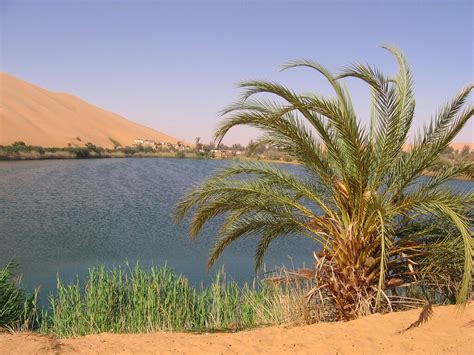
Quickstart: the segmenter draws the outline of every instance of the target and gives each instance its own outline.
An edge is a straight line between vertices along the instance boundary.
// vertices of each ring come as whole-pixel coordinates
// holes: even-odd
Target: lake
[[[189,241],[186,224],[177,226],[172,219],[172,208],[178,200],[193,184],[201,181],[231,162],[217,160],[160,159],[135,159],[60,160],[7,162],[0,162],[0,265],[13,259],[20,264],[18,270],[23,276],[23,282],[29,289],[40,284],[44,291],[54,288],[57,272],[67,280],[74,280],[77,275],[84,277],[88,267],[102,263],[108,265],[123,265],[127,260],[131,265],[138,261],[144,266],[165,264],[184,275],[194,284],[208,281],[214,271],[208,274],[206,268],[207,256],[219,226],[217,222],[208,225],[197,240]],[[272,268],[278,265],[301,265],[312,260],[312,253],[316,246],[312,241],[301,238],[278,239],[270,249],[266,259],[267,268]],[[240,282],[253,280],[254,275],[254,255],[256,242],[246,240],[230,246],[214,269],[224,266],[228,276]],[[302,168],[285,165],[284,169],[297,170]]]
[[[23,283],[29,289],[41,285],[43,298],[54,287],[57,272],[66,280],[74,280],[76,276],[84,277],[88,267],[100,264],[111,265],[123,265],[127,260],[131,265],[138,261],[144,266],[165,264],[187,277],[192,284],[206,283],[216,269],[224,265],[227,276],[240,282],[253,280],[254,275],[254,255],[256,242],[250,239],[238,242],[228,248],[209,275],[206,269],[207,256],[219,226],[217,222],[208,225],[197,240],[189,241],[186,225],[175,225],[172,216],[172,208],[180,197],[194,184],[203,180],[215,171],[233,162],[219,160],[153,159],[127,159],[65,160],[0,162],[0,265],[12,259],[19,263],[18,272],[23,275]],[[265,261],[268,270],[283,264],[298,266],[312,263],[312,253],[318,246],[311,241],[303,238],[279,238],[270,248]],[[472,181],[451,181],[452,186],[460,190],[471,189],[474,185]],[[281,164],[280,168],[299,173],[303,172],[301,167]]]

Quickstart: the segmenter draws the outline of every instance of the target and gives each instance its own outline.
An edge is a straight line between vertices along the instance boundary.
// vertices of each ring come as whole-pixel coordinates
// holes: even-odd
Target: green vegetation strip
[[[11,266],[2,270],[2,283],[8,286],[1,289],[2,305],[5,298],[11,298],[4,304],[15,304],[2,311],[2,327],[15,330],[37,330],[46,334],[55,334],[61,337],[67,337],[106,332],[129,333],[178,330],[183,331],[218,331],[235,330],[285,322],[300,316],[299,311],[305,303],[302,288],[271,284],[260,282],[250,286],[246,284],[241,287],[234,281],[226,280],[225,274],[221,271],[217,272],[212,283],[207,286],[191,287],[184,276],[178,275],[166,267],[153,267],[147,270],[137,265],[133,267],[118,267],[107,270],[102,266],[91,268],[87,280],[66,284],[58,277],[57,284],[57,291],[49,297],[47,308],[36,310],[37,293],[34,298],[27,299],[16,283],[12,283]]]

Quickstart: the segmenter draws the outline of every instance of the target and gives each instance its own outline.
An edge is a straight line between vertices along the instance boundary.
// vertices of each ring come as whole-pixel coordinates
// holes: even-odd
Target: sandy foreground
[[[400,333],[419,317],[420,310],[416,310],[380,315],[374,315],[350,322],[332,323],[323,323],[306,326],[278,326],[234,333],[193,334],[187,333],[170,333],[162,332],[147,334],[111,334],[107,333],[68,339],[60,339],[28,333],[11,335],[5,334],[0,335],[0,354],[27,354],[31,353],[50,354],[61,354],[84,353],[92,354],[171,353],[287,353],[348,354],[409,353],[431,353],[474,354],[474,306],[472,302],[461,315],[454,306],[435,307],[433,316],[429,322],[419,327]]]

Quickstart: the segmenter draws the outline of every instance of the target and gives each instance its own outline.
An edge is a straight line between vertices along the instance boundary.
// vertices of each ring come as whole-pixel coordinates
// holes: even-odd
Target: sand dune
[[[377,314],[350,322],[332,323],[322,323],[308,326],[290,327],[272,327],[234,333],[195,334],[183,333],[167,333],[163,332],[147,334],[101,334],[62,340],[55,338],[26,333],[14,335],[0,335],[0,349],[6,354],[27,353],[60,354],[94,353],[99,354],[125,353],[129,354],[176,353],[187,353],[191,354],[204,353],[226,354],[235,353],[262,353],[275,354],[279,353],[338,354],[380,354],[384,353],[397,354],[413,353],[422,354],[472,354],[474,349],[474,305],[470,304],[461,315],[454,306],[435,307],[432,319],[419,327],[400,333],[419,317],[420,309],[383,315]]]
[[[0,145],[7,145],[17,141],[23,141],[28,144],[49,147],[83,146],[87,141],[102,147],[113,148],[112,139],[124,146],[133,144],[134,139],[139,138],[151,139],[164,142],[176,143],[178,139],[129,120],[119,115],[104,110],[70,94],[52,92],[4,73],[0,73]],[[457,142],[452,144],[454,149],[461,150],[464,145],[468,145],[474,151],[474,143]],[[410,150],[408,143],[403,149]]]
[[[465,146],[471,147],[470,148],[471,151],[474,150],[474,143],[462,142],[455,142],[450,144],[450,146],[455,150],[461,151],[464,147]]]
[[[456,151],[461,152],[464,147],[467,146],[469,147],[471,151],[474,151],[474,143],[468,142],[453,142],[449,145]],[[406,144],[403,146],[403,150],[406,151],[410,151],[411,149],[411,144]]]
[[[88,142],[104,147],[113,147],[112,138],[124,146],[133,144],[133,140],[137,138],[143,138],[172,143],[176,143],[178,139],[126,119],[116,114],[104,110],[88,103],[72,95],[61,93],[54,93],[4,73],[0,73],[0,145],[7,145],[17,141],[23,141],[28,144],[49,147],[65,147],[69,144],[76,146],[81,146]]]

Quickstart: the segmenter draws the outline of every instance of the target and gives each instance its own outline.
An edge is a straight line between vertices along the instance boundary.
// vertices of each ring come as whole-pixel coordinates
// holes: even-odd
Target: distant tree
[[[7,151],[12,153],[23,152],[27,152],[31,151],[31,146],[25,144],[25,142],[21,141],[15,141],[11,146],[7,146],[6,149]]]
[[[250,156],[262,154],[265,152],[265,145],[262,144],[258,142],[251,140],[247,146],[246,153],[247,156]]]
[[[85,148],[86,148],[91,151],[96,153],[99,154],[104,150],[102,149],[104,148],[98,147],[92,143],[89,142],[85,144]]]
[[[151,153],[155,151],[155,149],[151,146],[147,146],[143,147],[142,151],[146,153]]]
[[[201,143],[201,139],[200,137],[196,137],[195,140],[195,148],[198,152],[199,151],[203,148],[203,144]]]
[[[448,147],[444,148],[441,154],[450,154],[454,153],[454,148],[450,146],[446,146]]]
[[[138,144],[136,147],[136,151],[139,152],[144,152],[145,148],[144,148],[143,144]]]
[[[112,143],[115,151],[117,149],[120,147],[121,147],[121,143],[114,139],[109,137],[109,139]]]
[[[252,139],[247,146],[246,149],[246,156],[251,156],[255,154],[256,146]]]
[[[68,148],[68,151],[74,154],[75,154],[76,158],[79,159],[87,158],[91,157],[91,151],[89,148],[83,147],[85,148],[77,147],[70,147],[72,148]]]
[[[460,153],[463,158],[468,157],[470,153],[470,147],[468,145],[464,145]]]
[[[122,152],[126,155],[131,155],[135,154],[137,150],[135,148],[128,146],[122,148]]]
[[[240,144],[233,144],[232,146],[232,150],[235,151],[243,151],[244,149],[244,147]]]

